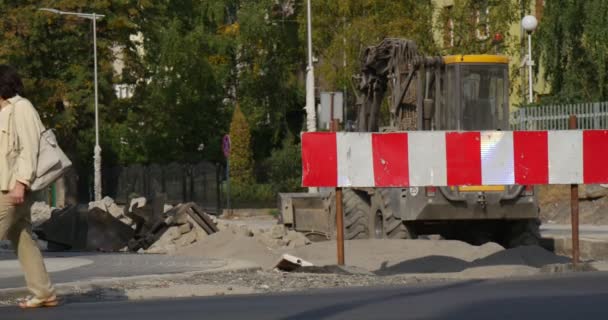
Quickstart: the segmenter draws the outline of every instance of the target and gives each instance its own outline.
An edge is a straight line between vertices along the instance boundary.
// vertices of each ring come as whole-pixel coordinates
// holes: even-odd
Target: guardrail
[[[570,115],[577,115],[577,128],[585,130],[598,129],[608,129],[608,102],[596,102],[594,103],[568,104],[558,105],[550,105],[535,107],[528,107],[520,108],[510,113],[510,125],[512,130],[564,130],[568,129],[568,121]]]

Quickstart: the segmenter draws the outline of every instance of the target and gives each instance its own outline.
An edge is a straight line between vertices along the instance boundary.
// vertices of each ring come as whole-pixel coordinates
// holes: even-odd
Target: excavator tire
[[[344,231],[344,236],[346,240],[361,239],[368,239],[371,235],[369,227],[369,220],[370,204],[366,194],[350,189],[343,189]]]
[[[537,219],[525,219],[527,220],[513,221],[509,222],[508,229],[506,236],[503,241],[506,248],[514,248],[520,246],[540,245],[541,237],[539,227],[540,229],[540,221]]]
[[[415,238],[414,233],[410,232],[402,220],[395,216],[391,204],[391,199],[388,189],[377,189],[378,192],[374,195],[374,199],[372,202],[372,211],[373,217],[370,217],[370,230],[372,230],[373,238],[384,239],[411,239]]]

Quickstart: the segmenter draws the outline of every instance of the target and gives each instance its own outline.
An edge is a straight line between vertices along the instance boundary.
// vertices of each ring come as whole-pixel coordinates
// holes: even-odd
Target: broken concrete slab
[[[38,226],[51,218],[52,210],[54,209],[44,202],[34,202],[30,208],[32,225],[34,227]]]
[[[82,206],[75,206],[60,210],[54,210],[51,219],[43,223],[34,230],[40,239],[44,240],[49,242],[49,246],[57,245],[62,246],[66,249],[79,250],[104,251],[117,251],[126,246],[128,241],[133,235],[133,231],[130,227],[100,208],[94,208],[90,211]]]
[[[275,268],[282,271],[293,271],[299,268],[304,267],[312,267],[313,265],[312,263],[295,256],[288,254],[283,254],[280,259],[276,264]]]

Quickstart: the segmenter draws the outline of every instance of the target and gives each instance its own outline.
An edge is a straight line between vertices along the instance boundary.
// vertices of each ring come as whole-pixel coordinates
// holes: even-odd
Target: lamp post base
[[[94,193],[95,201],[100,201],[102,197],[102,193],[101,172],[101,147],[97,144],[94,149]]]

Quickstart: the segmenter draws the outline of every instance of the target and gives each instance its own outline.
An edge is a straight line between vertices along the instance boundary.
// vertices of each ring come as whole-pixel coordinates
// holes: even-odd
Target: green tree
[[[518,47],[519,38],[515,38],[509,31],[512,25],[519,22],[523,14],[530,5],[530,0],[455,0],[452,6],[439,9],[439,13],[435,22],[435,30],[443,36],[442,54],[473,54],[494,53]],[[499,45],[493,41],[496,34],[500,34],[503,38],[503,42]],[[518,49],[512,49],[514,52],[503,52],[510,55],[516,53]]]
[[[253,173],[253,160],[251,148],[251,136],[248,122],[237,104],[233,114],[232,121],[230,127],[231,146],[230,163],[230,178],[237,188],[251,186],[254,184]]]
[[[261,161],[270,155],[272,149],[279,147],[283,138],[288,131],[299,132],[302,124],[304,99],[303,88],[298,78],[304,59],[301,42],[298,37],[299,23],[295,20],[299,9],[293,1],[258,0],[260,1],[241,1],[238,9],[237,20],[238,29],[237,44],[237,61],[235,80],[236,98],[252,127],[252,141],[255,159]]]
[[[133,46],[128,36],[136,32],[136,25],[132,23],[131,17],[135,4],[131,1],[88,1],[65,0],[51,1],[14,0],[0,2],[0,40],[3,44],[0,48],[0,62],[10,64],[17,68],[24,79],[26,94],[40,112],[43,121],[47,127],[56,129],[62,145],[80,171],[81,181],[86,183],[87,175],[92,174],[92,153],[94,142],[94,130],[93,32],[91,20],[39,11],[39,7],[51,7],[65,11],[94,12],[106,15],[97,23],[98,50],[100,130],[104,153],[104,165],[111,165],[112,149],[106,147],[110,124],[120,120],[123,113],[121,104],[116,99],[112,85],[115,76],[113,68],[115,57],[113,48],[124,47],[128,53]],[[127,53],[123,59],[127,60],[132,56]]]
[[[535,43],[537,53],[540,53],[540,61],[545,68],[544,76],[551,86],[551,94],[543,99],[544,102],[570,103],[608,100],[608,33],[606,29],[608,22],[608,2],[601,0],[578,1],[574,0],[555,0],[546,2],[544,13],[539,25]]]
[[[437,51],[432,36],[432,7],[429,1],[409,0],[405,1],[383,0],[321,0],[312,2],[313,6],[313,45],[315,56],[319,58],[319,64],[317,70],[319,80],[318,85],[321,90],[341,90],[345,87],[350,90],[352,75],[359,73],[361,53],[366,47],[376,45],[386,37],[405,38],[415,40],[421,52],[431,55]],[[300,25],[306,26],[306,10],[302,10],[299,17]],[[306,28],[300,28],[300,38],[305,44],[306,34]]]
[[[139,160],[160,163],[172,161],[196,162],[202,159],[221,161],[221,138],[228,128],[229,108],[223,101],[227,96],[225,88],[234,63],[234,37],[219,32],[231,20],[232,1],[226,0],[206,1],[179,1],[147,2],[139,8],[139,12],[134,20],[143,36],[143,67],[135,72],[134,78],[138,79],[133,103],[122,129],[125,134],[124,138],[129,147],[141,150],[137,153],[146,155]],[[132,154],[125,154],[127,161],[133,161]]]
[[[295,143],[294,135],[287,135],[283,142],[282,147],[272,151],[272,153],[267,162],[269,180],[274,192],[294,192],[303,191],[302,185],[302,177],[301,152],[300,145]]]

